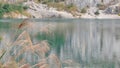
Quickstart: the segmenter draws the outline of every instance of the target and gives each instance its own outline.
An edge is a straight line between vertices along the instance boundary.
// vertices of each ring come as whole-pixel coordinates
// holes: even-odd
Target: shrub
[[[16,4],[9,4],[5,3],[7,4],[0,4],[0,18],[3,18],[1,17],[5,14],[3,13],[8,13],[13,11],[17,11],[21,13],[23,13],[21,12],[25,10],[29,7],[23,6],[21,5],[23,4],[14,5]]]
[[[98,10],[93,14],[98,15],[100,14]]]
[[[44,4],[47,4],[52,2],[52,0],[40,0],[38,1]]]
[[[81,13],[86,13],[87,11],[87,9],[86,8],[82,8],[81,11]]]
[[[1,35],[0,37],[0,41],[3,39]]]
[[[11,8],[14,6],[7,4],[6,4],[2,7],[4,10],[4,12],[9,12],[15,9]]]
[[[100,10],[105,10],[106,8],[107,7],[103,4],[97,4],[97,6],[99,9]]]
[[[63,3],[56,3],[50,2],[46,4],[50,7],[58,8],[57,9],[58,11],[63,10],[65,10],[65,4]]]
[[[117,15],[120,16],[120,13]]]
[[[77,7],[74,5],[73,4],[65,5],[64,2],[58,2],[52,3],[54,2],[50,2],[46,4],[50,7],[58,8],[56,9],[59,11],[60,11],[64,10],[68,12],[73,12],[78,11]]]
[[[66,7],[66,11],[70,12],[73,11],[78,11],[77,7],[73,4],[71,4]]]

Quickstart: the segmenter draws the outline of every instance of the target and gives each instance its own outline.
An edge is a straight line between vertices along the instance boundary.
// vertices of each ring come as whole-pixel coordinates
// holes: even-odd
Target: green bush
[[[0,18],[4,15],[5,11],[4,13],[5,10],[2,8],[0,8]]]
[[[82,8],[81,11],[81,13],[86,13],[87,11],[87,9],[86,8]]]
[[[5,14],[3,13],[8,13],[13,11],[17,11],[21,13],[23,13],[21,12],[25,10],[29,7],[23,6],[21,5],[23,4],[14,5],[16,4],[0,4],[0,18],[3,18],[1,17]]]
[[[100,14],[98,10],[93,14],[98,15]]]
[[[11,5],[7,4],[5,4],[2,8],[4,9],[4,13],[5,11],[6,13],[12,11],[13,9]]]
[[[0,41],[3,39],[1,35],[0,37]]]
[[[76,7],[74,4],[71,4],[66,6],[66,11],[70,12],[74,11],[78,11],[77,5]]]

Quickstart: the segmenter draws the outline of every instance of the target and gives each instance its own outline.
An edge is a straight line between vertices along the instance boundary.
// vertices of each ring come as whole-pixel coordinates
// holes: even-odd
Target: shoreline
[[[57,8],[51,7],[46,4],[36,3],[32,1],[28,1],[30,2],[24,2],[23,5],[28,7],[28,9],[23,11],[24,13],[25,14],[21,14],[18,12],[13,12],[15,11],[8,13],[4,14],[3,17],[4,18],[8,19],[9,18],[13,18],[24,19],[28,18],[33,19],[37,19],[52,18],[63,18],[78,19],[120,19],[120,13],[115,14],[113,13],[115,12],[111,11],[116,9],[114,8],[115,6],[120,7],[118,4],[119,4],[119,3],[115,5],[111,5],[111,6],[106,8],[105,10],[101,10],[96,7],[93,7],[87,8],[83,10],[85,13],[83,13],[79,11],[74,11],[73,13],[72,9],[69,13],[66,9],[66,11],[64,10],[57,10]],[[107,10],[109,7],[111,10]],[[106,13],[109,12],[111,13]],[[28,16],[25,16],[26,15]]]

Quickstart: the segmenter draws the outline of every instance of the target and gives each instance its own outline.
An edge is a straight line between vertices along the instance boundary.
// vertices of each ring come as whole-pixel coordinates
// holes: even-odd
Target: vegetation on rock
[[[93,14],[98,15],[100,14],[98,10]]]
[[[17,11],[21,13],[25,10],[27,9],[27,7],[22,5],[23,4],[17,4],[19,5],[15,4],[11,4],[5,3],[4,4],[0,3],[0,18],[2,18],[5,13],[14,12],[12,11]]]
[[[120,13],[117,15],[120,16]]]
[[[98,4],[97,3],[97,7],[100,9],[98,10],[105,10],[107,8],[106,5],[105,5],[102,3]]]

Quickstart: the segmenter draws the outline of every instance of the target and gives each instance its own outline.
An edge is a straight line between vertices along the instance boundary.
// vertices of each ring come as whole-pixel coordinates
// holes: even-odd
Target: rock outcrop
[[[109,7],[105,9],[105,13],[108,14],[119,14],[120,12],[120,3],[117,3],[119,4],[109,6]]]
[[[74,18],[72,14],[65,11],[57,11],[56,8],[51,8],[53,7],[48,8],[48,6],[44,4],[39,4],[41,3],[38,4],[32,1],[28,1],[30,2],[26,2],[23,4],[29,7],[27,11],[28,11],[28,14],[29,12],[32,16],[32,18]]]

